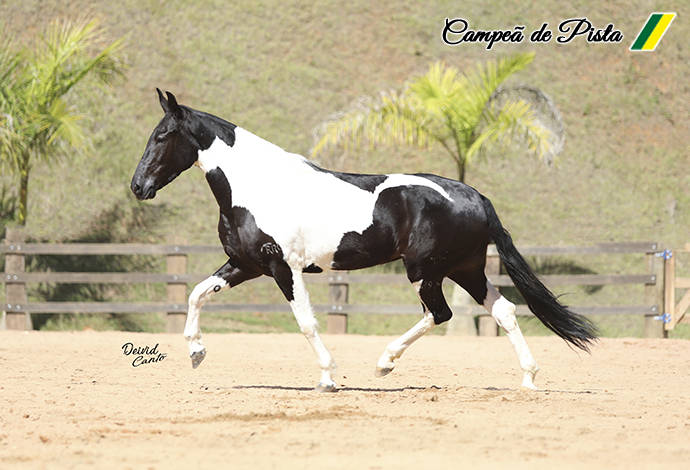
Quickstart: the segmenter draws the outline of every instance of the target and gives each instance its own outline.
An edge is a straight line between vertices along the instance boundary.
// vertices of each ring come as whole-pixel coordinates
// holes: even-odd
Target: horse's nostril
[[[135,192],[139,192],[141,189],[140,185],[135,183],[134,185],[133,183],[133,189]]]

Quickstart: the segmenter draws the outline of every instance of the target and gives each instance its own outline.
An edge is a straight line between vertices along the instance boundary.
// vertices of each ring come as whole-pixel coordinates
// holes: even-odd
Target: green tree
[[[458,180],[464,182],[467,166],[488,143],[509,139],[525,142],[530,151],[541,157],[553,152],[553,134],[535,116],[534,109],[528,101],[518,98],[497,99],[499,88],[508,77],[526,67],[534,59],[534,53],[523,53],[480,64],[466,73],[440,62],[433,63],[426,74],[413,79],[401,92],[384,92],[377,98],[361,103],[352,110],[324,124],[312,152],[314,157],[329,146],[341,144],[346,146],[352,143],[359,144],[362,138],[372,143],[415,145],[425,147],[432,143],[439,143],[456,163]]]
[[[0,41],[0,164],[19,177],[19,191],[17,221],[24,226],[26,222],[30,171],[33,164],[67,155],[70,150],[81,147],[87,142],[79,125],[81,117],[68,101],[69,94],[78,84],[90,81],[94,84],[110,85],[115,78],[123,74],[123,65],[117,56],[123,43],[122,39],[104,45],[104,31],[96,20],[53,21],[32,48],[17,48],[5,33]]]

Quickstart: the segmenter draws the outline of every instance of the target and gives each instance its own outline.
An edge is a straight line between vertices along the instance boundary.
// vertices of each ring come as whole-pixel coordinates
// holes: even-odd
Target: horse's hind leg
[[[457,273],[449,277],[466,290],[479,303],[490,313],[500,327],[504,329],[518,357],[520,365],[523,371],[523,377],[522,386],[531,389],[536,389],[533,381],[538,369],[535,359],[532,355],[518,324],[515,314],[516,308],[514,304],[503,297],[498,291],[486,278],[482,271],[474,273]]]
[[[201,340],[201,331],[199,325],[199,319],[201,308],[211,295],[229,287],[233,287],[244,281],[259,276],[255,274],[249,274],[233,266],[228,261],[211,276],[195,286],[190,295],[188,301],[188,312],[184,332],[185,337],[188,341],[191,360],[193,368],[197,368],[204,358],[206,354],[206,349]]]
[[[399,358],[410,345],[433,328],[435,324],[439,324],[450,319],[452,313],[446,302],[442,292],[442,280],[419,280],[412,283],[420,298],[424,312],[424,317],[414,326],[400,337],[388,344],[378,361],[375,373],[376,376],[381,377],[386,375],[392,371],[395,366],[394,361]]]

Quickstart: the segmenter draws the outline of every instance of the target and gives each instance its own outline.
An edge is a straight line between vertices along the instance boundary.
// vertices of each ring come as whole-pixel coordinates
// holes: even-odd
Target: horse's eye
[[[155,140],[158,142],[162,142],[163,141],[171,134],[172,130],[166,130],[161,132],[155,136]]]

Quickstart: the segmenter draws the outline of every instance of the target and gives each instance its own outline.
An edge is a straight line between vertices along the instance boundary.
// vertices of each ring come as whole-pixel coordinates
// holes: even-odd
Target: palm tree
[[[123,66],[116,56],[122,45],[121,38],[100,49],[104,32],[96,20],[80,20],[75,22],[67,21],[53,21],[32,50],[27,49],[15,50],[12,41],[6,37],[0,41],[0,165],[19,176],[19,198],[17,221],[24,226],[26,222],[30,170],[36,160],[48,160],[67,154],[68,149],[82,146],[86,141],[78,122],[80,117],[66,99],[68,94],[74,87],[90,78],[99,84],[108,85],[123,72]]]
[[[364,138],[372,143],[415,145],[425,147],[432,143],[439,143],[456,163],[458,180],[464,182],[468,165],[488,143],[506,139],[524,141],[532,152],[544,158],[554,151],[556,137],[535,116],[534,109],[527,100],[516,98],[498,99],[501,85],[510,75],[525,68],[534,58],[534,53],[521,53],[479,65],[465,73],[439,62],[433,63],[426,74],[413,79],[401,92],[384,92],[377,98],[359,103],[354,109],[322,125],[319,139],[311,152],[313,157],[331,145],[358,143]]]

